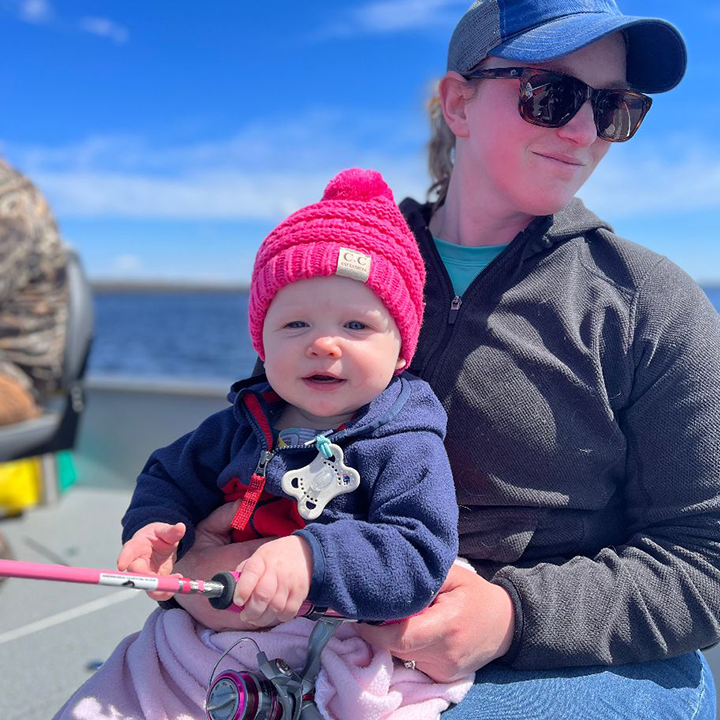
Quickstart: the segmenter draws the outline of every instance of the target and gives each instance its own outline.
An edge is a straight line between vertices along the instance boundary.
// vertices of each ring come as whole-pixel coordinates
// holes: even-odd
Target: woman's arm
[[[626,443],[625,471],[617,486],[624,502],[619,506],[626,538],[591,555],[540,563],[532,567],[506,567],[492,578],[513,596],[518,623],[507,661],[520,668],[547,668],[563,666],[610,665],[661,659],[706,647],[720,639],[720,417],[720,318],[701,289],[667,259],[660,259],[637,292],[631,309],[632,329],[627,351],[633,370],[632,388],[624,407],[615,414]]]
[[[659,260],[637,291],[630,310],[631,330],[626,350],[632,370],[632,387],[622,407],[614,414],[625,444],[625,465],[616,485],[618,523],[625,536],[598,550],[569,557],[553,556],[551,547],[545,562],[508,565],[492,576],[492,582],[503,587],[513,600],[516,621],[512,644],[502,660],[520,669],[623,664],[670,657],[711,645],[720,637],[720,357],[720,318],[703,293],[682,271],[667,260]],[[582,481],[593,488],[592,476]]]
[[[626,541],[588,554],[521,567],[509,565],[494,576],[491,587],[479,577],[464,577],[461,593],[451,582],[463,575],[455,567],[435,605],[424,614],[396,627],[364,629],[363,634],[373,641],[391,648],[397,655],[414,660],[433,677],[444,680],[481,666],[506,651],[502,660],[522,669],[628,663],[666,657],[708,646],[720,637],[720,360],[720,319],[699,288],[667,261],[659,263],[633,306],[634,324],[631,352],[634,375],[632,394],[617,419],[627,440],[626,478],[618,484],[624,502],[617,505],[626,529]],[[503,604],[512,598],[515,622],[511,645],[507,647],[509,624],[504,621]],[[503,601],[493,588],[506,594]]]

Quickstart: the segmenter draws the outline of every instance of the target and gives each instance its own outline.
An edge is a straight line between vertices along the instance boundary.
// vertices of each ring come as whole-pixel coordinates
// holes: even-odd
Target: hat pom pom
[[[367,201],[382,197],[394,201],[393,193],[378,171],[353,168],[342,171],[329,182],[325,190],[322,200],[342,200]]]

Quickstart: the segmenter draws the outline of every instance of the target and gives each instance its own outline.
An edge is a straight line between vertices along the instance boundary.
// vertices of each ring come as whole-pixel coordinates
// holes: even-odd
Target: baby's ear
[[[404,368],[407,364],[405,359],[401,357],[399,357],[396,363],[396,370],[398,370]]]

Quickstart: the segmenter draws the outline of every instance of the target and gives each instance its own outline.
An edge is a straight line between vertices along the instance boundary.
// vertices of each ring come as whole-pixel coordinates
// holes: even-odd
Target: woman
[[[481,578],[456,568],[432,612],[394,628],[366,628],[365,638],[388,648],[433,676],[446,679],[480,667],[472,694],[446,717],[657,717],[658,706],[670,717],[715,717],[714,692],[709,671],[697,650],[719,640],[718,558],[720,337],[718,315],[692,281],[666,259],[623,240],[573,197],[615,141],[630,139],[651,102],[634,91],[664,92],[680,82],[685,66],[684,46],[677,31],[666,23],[625,18],[611,2],[583,2],[583,13],[569,13],[567,0],[551,2],[476,2],[457,26],[449,48],[449,70],[440,85],[441,121],[431,158],[439,199],[433,206],[406,201],[402,208],[422,247],[428,268],[427,312],[420,348],[410,369],[429,381],[449,412],[448,443],[460,507],[461,552],[473,561]],[[454,135],[454,166],[442,158],[443,130]],[[475,274],[489,254],[495,260],[468,285],[462,273]],[[528,710],[542,699],[545,710]]]
[[[698,286],[669,261],[620,238],[573,197],[615,141],[630,139],[651,103],[637,91],[662,92],[676,86],[685,71],[685,48],[677,29],[662,21],[624,17],[611,0],[584,1],[581,12],[567,0],[479,1],[461,19],[450,42],[448,72],[439,85],[441,119],[430,149],[438,201],[423,206],[409,199],[402,207],[424,253],[428,271],[426,319],[412,371],[429,381],[449,412],[448,442],[460,507],[461,551],[480,573],[454,568],[434,606],[420,616],[391,627],[365,627],[364,636],[441,681],[478,670],[472,693],[443,718],[716,717],[712,676],[698,650],[720,639],[720,605],[717,526],[720,515],[720,321]],[[188,576],[208,575],[199,569],[243,548],[214,550],[210,531],[204,545],[183,558]],[[194,609],[208,623],[218,623],[197,600]]]

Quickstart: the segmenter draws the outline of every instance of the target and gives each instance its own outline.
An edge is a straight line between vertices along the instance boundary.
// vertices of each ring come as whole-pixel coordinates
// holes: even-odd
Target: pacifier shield
[[[282,478],[281,485],[284,492],[297,499],[299,514],[306,520],[316,519],[321,514],[328,502],[337,496],[351,492],[360,486],[360,475],[355,469],[345,464],[343,449],[332,443],[328,445],[332,454],[330,459],[326,458],[320,452],[309,465],[285,473]]]

